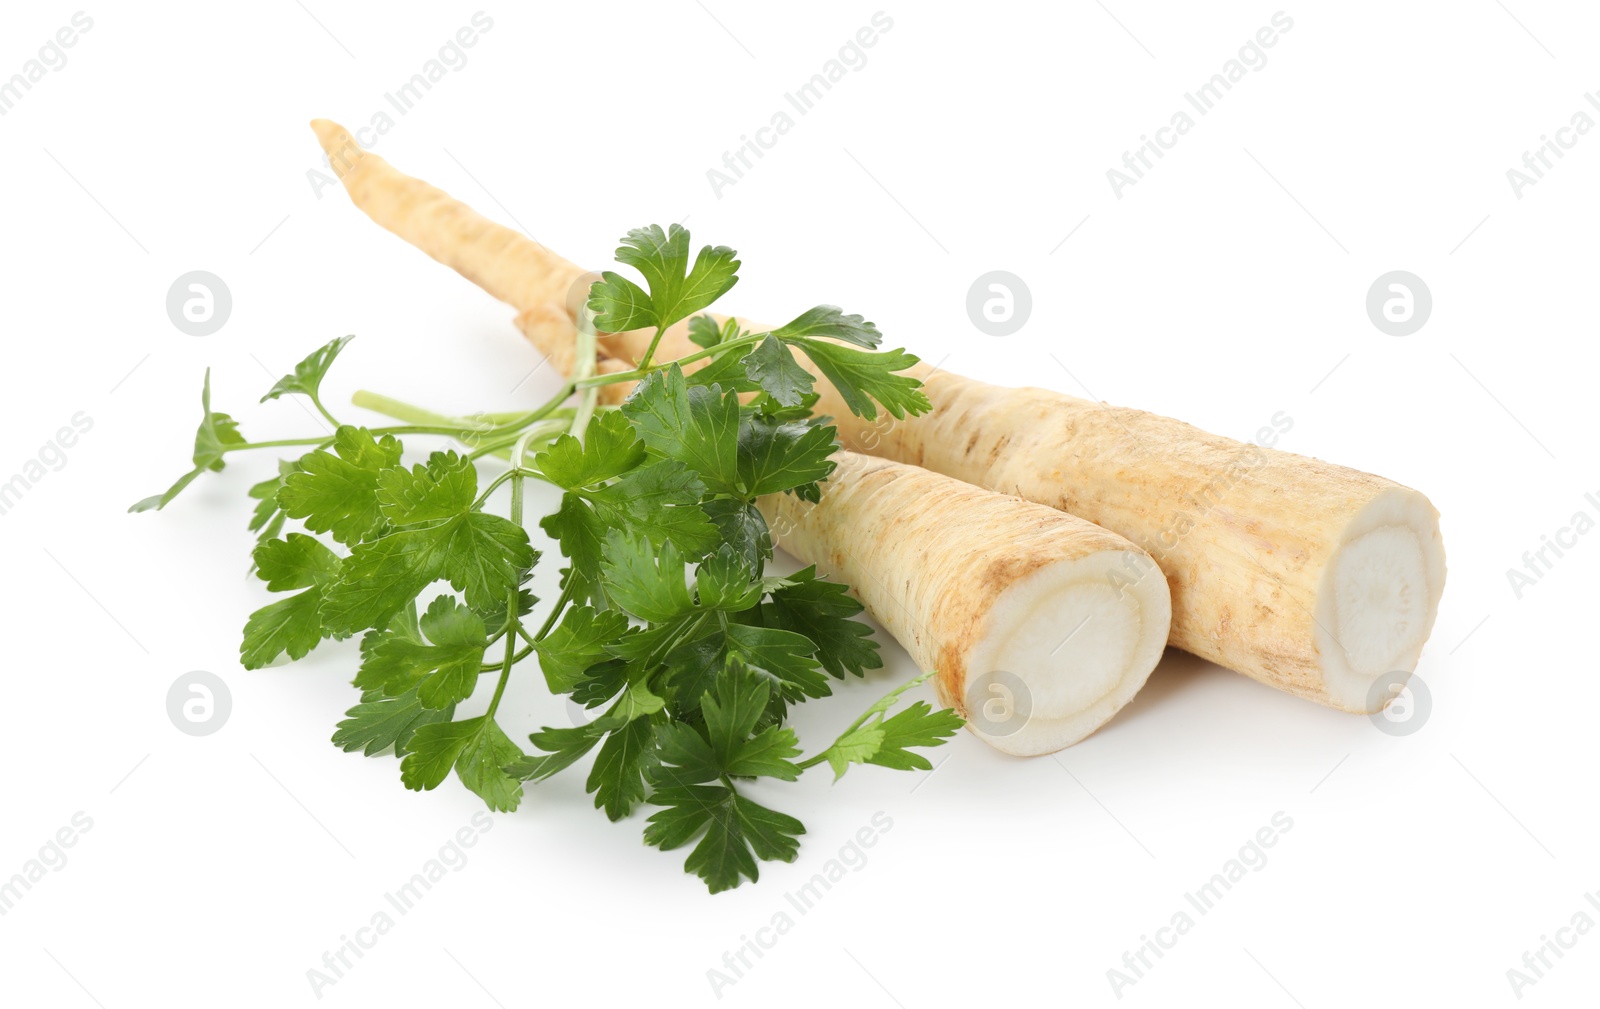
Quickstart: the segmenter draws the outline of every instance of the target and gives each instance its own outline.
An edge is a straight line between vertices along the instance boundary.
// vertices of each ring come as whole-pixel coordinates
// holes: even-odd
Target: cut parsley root
[[[396,754],[405,787],[432,790],[452,774],[496,811],[517,809],[526,783],[544,781],[593,754],[585,788],[613,821],[652,804],[643,838],[664,851],[692,846],[684,866],[715,892],[758,878],[760,860],[794,860],[802,823],[751,800],[744,785],[755,777],[788,781],[824,762],[839,776],[852,764],[928,770],[919,748],[940,745],[961,727],[961,717],[921,701],[899,705],[905,684],[868,708],[833,744],[803,760],[796,733],[784,724],[793,705],[832,694],[832,682],[882,666],[876,646],[845,586],[808,569],[784,578],[768,574],[773,538],[754,501],[765,495],[816,501],[835,468],[836,430],[810,413],[815,397],[797,392],[793,354],[818,334],[857,339],[862,347],[840,347],[839,359],[861,401],[901,419],[927,408],[916,380],[892,373],[916,359],[871,351],[876,342],[834,308],[806,311],[803,326],[729,339],[704,349],[705,368],[688,377],[677,364],[646,366],[600,360],[595,326],[648,325],[658,334],[707,307],[735,283],[739,264],[730,248],[705,246],[692,261],[687,231],[653,226],[628,233],[617,260],[638,270],[645,286],[613,272],[592,287],[569,352],[570,378],[549,402],[524,414],[445,417],[369,394],[359,402],[400,416],[401,424],[372,428],[342,423],[321,403],[320,383],[349,341],[340,337],[308,357],[264,396],[303,395],[337,428],[333,435],[250,442],[229,415],[213,410],[208,372],[189,473],[131,510],[162,509],[196,479],[248,449],[294,447],[305,454],[280,463],[277,475],[252,487],[255,572],[279,598],[249,617],[239,650],[246,669],[303,657],[325,640],[360,636],[359,701],[338,724],[332,741],[347,751]],[[547,689],[597,713],[588,724],[534,731],[528,753],[502,727],[498,710],[513,671],[533,657]],[[538,522],[566,559],[555,602],[544,605],[525,588],[540,557],[526,529],[524,495],[528,480],[548,482],[561,492],[559,508]],[[441,450],[408,467],[402,437],[454,438],[465,450]],[[602,389],[632,388],[620,407],[601,402]],[[501,485],[510,485],[506,515],[488,507]],[[510,464],[487,463],[497,475],[482,483],[478,463],[502,454]]]
[[[1003,752],[1019,755],[1048,753],[1079,742],[1134,697],[1164,653],[1172,610],[1165,580],[1151,577],[1123,592],[1107,583],[1110,573],[1151,564],[1148,555],[1121,537],[1055,509],[988,491],[919,467],[842,451],[820,504],[785,495],[771,495],[758,502],[782,549],[846,583],[923,669],[935,669],[938,697],[968,718],[968,728]]]
[[[1063,510],[1126,537],[1152,554],[1158,567],[1136,566],[1107,577],[1118,587],[1165,577],[1172,598],[1171,644],[1285,691],[1346,711],[1366,713],[1380,709],[1393,696],[1388,686],[1410,674],[1433,627],[1446,573],[1437,511],[1422,493],[1350,468],[1209,434],[1180,421],[1042,390],[995,387],[948,372],[896,362],[894,370],[921,378],[933,408],[925,415],[902,423],[879,418],[836,358],[835,340],[821,339],[794,348],[805,373],[790,376],[795,387],[818,393],[817,412],[835,417],[844,447],[932,469],[974,484]],[[368,176],[346,177],[353,201],[376,221],[519,309],[518,325],[535,346],[559,365],[572,358],[576,324],[562,294],[583,269],[368,155]],[[649,329],[601,334],[600,347],[619,372],[649,354],[662,361],[691,355],[684,370],[712,367],[698,356],[724,321],[697,316],[659,333]],[[734,333],[762,328],[737,319]]]

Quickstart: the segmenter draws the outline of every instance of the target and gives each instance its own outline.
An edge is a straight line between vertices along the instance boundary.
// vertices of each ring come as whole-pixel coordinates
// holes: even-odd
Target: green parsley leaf
[[[484,661],[487,636],[482,618],[447,594],[435,598],[419,621],[423,640],[390,631],[373,631],[363,643],[363,661],[354,683],[365,692],[379,692],[391,698],[414,690],[425,708],[439,709],[467,699],[475,689]]]
[[[624,635],[630,627],[626,616],[618,610],[598,611],[586,605],[576,605],[568,609],[557,626],[544,638],[536,642],[533,646],[539,657],[539,664],[552,693],[571,692],[590,667],[609,658],[605,644]]]
[[[523,573],[538,559],[525,531],[505,518],[472,511],[433,523],[399,529],[382,537],[358,544],[347,558],[339,582],[328,587],[322,613],[324,624],[334,632],[352,633],[385,624],[391,616],[434,581],[446,578],[472,608],[486,613],[521,583]]]
[[[648,538],[613,528],[607,536],[601,564],[612,602],[631,615],[648,622],[664,622],[689,613],[695,608],[687,583],[685,561],[682,554],[670,540],[663,544],[658,555]]]
[[[927,681],[934,673],[928,671],[886,694],[865,711],[820,757],[827,760],[834,771],[836,780],[844,774],[851,763],[869,763],[900,770],[931,769],[932,765],[925,757],[910,751],[911,747],[931,747],[941,745],[965,723],[952,709],[934,711],[926,701],[918,701],[892,717],[885,718],[886,713],[903,693]]]
[[[664,231],[658,224],[629,231],[616,252],[616,261],[635,267],[645,279],[649,293],[615,272],[607,271],[591,289],[589,307],[595,314],[597,328],[608,333],[643,328],[664,328],[710,305],[736,283],[739,262],[734,251],[724,246],[701,248],[691,269],[688,262],[690,232],[675,223]]]
[[[773,335],[769,335],[742,359],[749,379],[758,385],[776,402],[785,406],[796,406],[812,391],[815,379],[813,375],[797,363],[788,347]]]
[[[690,386],[676,364],[641,381],[620,409],[641,436],[652,455],[676,459],[698,472],[711,491],[742,496],[738,484],[738,435],[740,423],[740,407],[736,393],[713,386]]]
[[[130,507],[129,512],[141,512],[162,509],[206,470],[219,471],[224,468],[224,456],[229,446],[243,445],[247,441],[237,430],[237,422],[227,414],[212,411],[210,399],[209,369],[207,369],[203,384],[202,398],[203,416],[195,437],[192,455],[193,469],[179,478],[166,492],[143,499]]]
[[[272,592],[306,590],[258,609],[247,621],[240,646],[241,662],[246,669],[261,669],[286,651],[292,661],[302,658],[312,650],[326,634],[319,613],[326,588],[338,578],[342,561],[330,549],[313,537],[291,532],[285,539],[271,539],[260,544],[252,554],[258,573]]]
[[[838,446],[835,427],[806,422],[778,420],[747,409],[741,417],[739,432],[739,482],[746,495],[753,496],[780,492],[825,480],[837,466],[830,456]]]
[[[453,451],[433,452],[426,463],[416,465],[409,470],[399,467],[380,471],[377,476],[377,501],[381,515],[398,527],[438,521],[463,514],[471,508],[477,495],[477,471],[471,462]]]
[[[520,780],[507,774],[504,769],[525,756],[490,717],[480,716],[462,721],[429,723],[418,726],[410,737],[409,750],[401,764],[402,781],[408,789],[419,791],[435,789],[454,768],[461,782],[482,798],[491,810],[506,812],[516,810],[523,792]]]
[[[633,470],[611,484],[585,494],[602,526],[609,528],[629,527],[642,533],[658,546],[670,539],[691,557],[697,557],[719,544],[718,533],[699,504],[707,490],[697,473],[676,460],[666,459]]]
[[[557,541],[562,554],[570,563],[562,569],[561,586],[564,590],[573,582],[573,599],[578,602],[591,602],[598,607],[609,606],[608,597],[599,571],[607,527],[579,494],[569,492],[563,495],[559,509],[540,520],[540,528],[551,538]]]
[[[587,791],[594,793],[596,808],[602,809],[611,820],[616,821],[626,816],[636,804],[645,798],[645,774],[657,761],[655,740],[650,718],[638,718],[609,733],[600,749],[586,785]]]
[[[702,508],[716,529],[721,541],[739,553],[749,568],[758,575],[764,570],[764,563],[773,557],[773,549],[770,531],[760,511],[752,503],[734,499],[722,498],[706,502]]]
[[[511,777],[525,781],[541,781],[570,766],[587,753],[600,741],[601,736],[585,725],[574,728],[546,728],[530,735],[530,739],[534,746],[545,753],[524,756],[505,767],[505,772]]]
[[[916,378],[898,373],[916,364],[919,359],[904,351],[868,352],[821,340],[799,337],[786,341],[799,347],[836,387],[853,413],[870,420],[878,416],[874,400],[897,419],[926,412],[931,407]]]
[[[729,317],[719,326],[715,319],[709,315],[697,315],[688,320],[688,339],[696,345],[706,349],[741,338],[744,334],[735,318]]]
[[[380,473],[399,466],[402,446],[392,435],[376,439],[368,429],[344,425],[335,432],[332,452],[325,450],[312,451],[299,460],[296,471],[282,477],[283,485],[276,498],[288,517],[302,520],[312,532],[329,532],[337,542],[350,546],[373,534],[383,522],[377,495]]]
[[[866,349],[875,349],[881,344],[882,336],[876,326],[859,315],[847,315],[837,306],[819,305],[803,313],[795,319],[774,331],[772,335],[785,341],[800,337],[829,337],[845,341]]]
[[[626,418],[616,411],[592,417],[582,441],[570,435],[561,435],[546,450],[535,454],[534,463],[547,479],[566,490],[592,486],[622,475],[638,466],[645,458],[645,447]]]
[[[330,341],[297,364],[293,372],[281,378],[260,401],[264,403],[288,394],[303,394],[315,400],[320,396],[320,384],[333,362],[348,343],[355,338],[352,334]]]
[[[650,817],[645,832],[645,842],[665,850],[677,849],[700,835],[701,839],[685,862],[685,869],[703,879],[712,894],[738,886],[745,877],[753,882],[759,879],[758,860],[793,862],[798,855],[798,836],[806,832],[799,820],[759,805],[722,784],[673,786],[657,789],[648,801],[666,807]]]
[[[365,699],[350,709],[338,724],[331,741],[347,753],[359,749],[368,757],[392,748],[397,756],[404,756],[411,736],[420,725],[451,721],[454,705],[436,709],[423,706],[414,688],[396,697],[376,697]]]
[[[842,679],[848,672],[863,677],[865,670],[880,668],[883,663],[869,626],[855,618],[864,607],[848,595],[848,586],[817,578],[815,565],[787,577],[786,583],[771,592],[771,601],[761,605],[763,623],[805,636],[817,645],[817,658],[828,672]]]
[[[737,612],[749,609],[758,602],[763,594],[763,587],[744,555],[726,542],[711,556],[699,565],[696,572],[696,586],[699,606],[706,609],[716,609]]]

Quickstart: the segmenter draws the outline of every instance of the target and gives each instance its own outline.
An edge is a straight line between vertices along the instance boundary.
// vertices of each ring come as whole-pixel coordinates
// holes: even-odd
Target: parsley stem
[[[671,362],[681,365],[692,363],[706,358],[720,356],[731,351],[753,346],[767,337],[768,333],[759,333],[724,343],[686,355]],[[595,376],[576,383],[579,389],[584,389],[623,382],[642,380],[652,372],[661,370],[664,365],[651,366],[642,364],[633,371],[612,373]]]
[[[581,441],[589,423],[594,414],[598,398],[598,387],[581,387],[580,383],[594,376],[598,366],[598,337],[593,313],[585,300],[578,313],[576,351],[570,385],[577,391],[578,403],[568,432]]]
[[[320,446],[332,443],[332,438],[327,436],[309,438],[287,439],[258,442],[247,442],[223,445],[221,451],[228,452],[251,449],[295,446],[316,445]]]
[[[639,361],[637,366],[640,371],[648,371],[655,353],[667,327],[659,325],[654,335],[644,354]]]
[[[320,397],[316,391],[310,392],[310,398],[315,407],[322,416],[337,428],[342,426],[341,422],[330,413],[320,399]]]

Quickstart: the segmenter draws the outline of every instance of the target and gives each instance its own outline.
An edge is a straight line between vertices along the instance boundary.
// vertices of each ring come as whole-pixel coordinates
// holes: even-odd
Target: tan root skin
[[[834,580],[844,582],[922,669],[937,670],[936,689],[941,702],[971,718],[968,704],[989,701],[987,694],[970,690],[974,681],[1003,668],[1021,680],[1031,709],[1026,718],[1002,719],[994,735],[969,721],[969,727],[1001,751],[1025,756],[1050,752],[1082,740],[1130,700],[1162,657],[1170,619],[1170,601],[1164,582],[1154,577],[1136,591],[1119,594],[1107,586],[1104,573],[1129,563],[1150,564],[1150,558],[1123,538],[1073,516],[1014,497],[993,493],[924,469],[843,451],[817,505],[786,495],[771,495],[758,502],[779,546]]]
[[[1344,710],[1368,713],[1383,704],[1367,690],[1375,679],[1397,682],[1412,671],[1434,623],[1446,573],[1437,512],[1422,494],[1371,474],[1210,434],[1180,421],[1038,389],[1001,388],[919,365],[933,411],[920,419],[866,421],[852,415],[827,380],[818,378],[819,412],[835,416],[844,447],[932,469],[968,482],[1063,510],[1125,536],[1154,555],[1171,589],[1173,645],[1280,689]],[[575,326],[567,291],[585,271],[368,154],[344,177],[354,202],[374,220],[520,310],[518,325],[536,347],[565,369],[572,362]],[[623,371],[644,352],[650,332],[603,335],[602,371]],[[696,350],[681,323],[665,334],[656,359],[669,360]],[[337,169],[338,138],[353,148],[342,129],[319,119],[316,129]],[[604,387],[612,403],[627,393],[621,385]],[[1371,573],[1339,559],[1349,550]]]

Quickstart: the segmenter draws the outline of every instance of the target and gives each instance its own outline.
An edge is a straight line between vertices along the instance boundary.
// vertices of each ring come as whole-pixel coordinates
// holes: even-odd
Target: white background
[[[1441,510],[1451,573],[1419,671],[1434,705],[1422,730],[1400,738],[1175,652],[1110,726],[1056,758],[1007,759],[962,733],[930,776],[869,768],[760,791],[809,826],[799,860],[717,898],[638,836],[643,816],[608,824],[571,773],[539,786],[320,1000],[329,1005],[712,1004],[708,974],[880,810],[894,823],[854,871],[721,996],[727,1006],[1115,1005],[1107,973],[1280,810],[1294,823],[1253,872],[1120,999],[1144,1006],[1512,1005],[1507,969],[1572,919],[1598,887],[1593,629],[1600,536],[1588,535],[1518,600],[1505,573],[1600,494],[1593,444],[1595,132],[1517,199],[1505,172],[1588,103],[1600,14],[1580,3],[1345,4],[1286,9],[1294,28],[1141,182],[1116,197],[1104,174],[1273,17],[1275,4],[905,4],[856,70],[719,199],[705,174],[872,18],[876,4],[661,3],[486,6],[493,30],[377,144],[380,154],[583,264],[603,267],[626,228],[686,218],[696,240],[735,246],[746,265],[729,307],[775,322],[819,301],[866,313],[898,344],[960,373],[1146,408],[1244,439],[1280,410],[1295,420],[1279,447],[1374,471],[1425,491]],[[237,666],[238,628],[267,593],[247,577],[246,487],[272,470],[265,453],[239,459],[157,516],[123,513],[186,469],[202,371],[252,438],[304,436],[320,429],[293,403],[256,404],[276,376],[332,336],[359,334],[329,379],[330,405],[363,386],[448,410],[505,409],[542,401],[556,386],[498,303],[368,222],[336,188],[313,192],[313,115],[360,126],[481,8],[475,3],[120,4],[87,10],[94,27],[1,120],[1,481],[18,471],[80,410],[94,427],[0,522],[5,578],[0,878],[17,871],[79,810],[94,826],[0,921],[0,998],[8,1005],[299,1005],[317,1002],[306,975],[482,807],[454,781],[423,796],[402,789],[394,760],[339,753],[327,737],[354,694],[354,642],[291,666],[246,673]],[[228,325],[205,339],[180,334],[164,312],[167,287],[195,268],[220,275],[235,298]],[[1435,299],[1431,320],[1408,338],[1382,335],[1365,315],[1366,288],[1394,268],[1419,274]],[[963,307],[973,278],[999,268],[1024,278],[1035,308],[1016,336],[982,336]],[[231,685],[232,719],[204,739],[177,732],[164,707],[174,678],[203,668]],[[888,668],[797,715],[802,742],[818,746],[911,667],[887,640]],[[18,71],[78,8],[46,1],[0,13],[0,78]],[[1588,934],[1522,996],[1527,1005],[1573,1006],[1600,984],[1600,935]],[[515,738],[567,713],[525,683],[501,710]],[[548,598],[553,555],[534,588]]]

